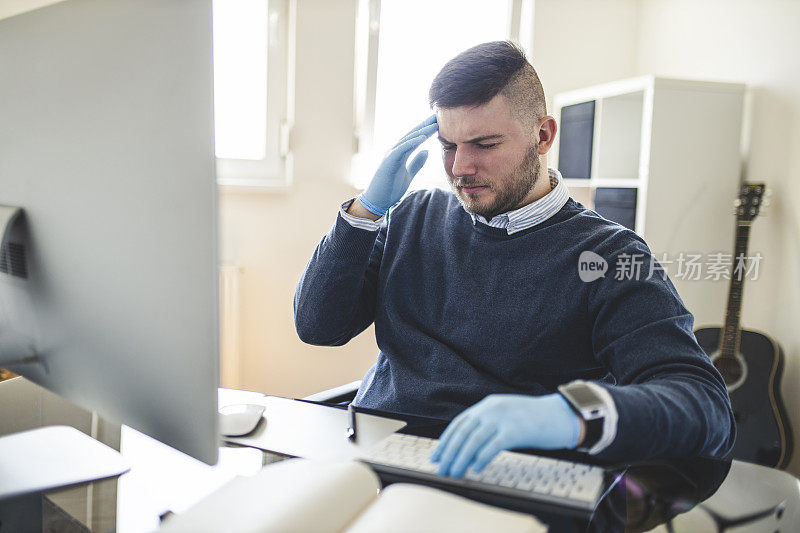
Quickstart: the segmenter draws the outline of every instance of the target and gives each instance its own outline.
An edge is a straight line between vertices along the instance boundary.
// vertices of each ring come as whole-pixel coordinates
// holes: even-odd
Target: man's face
[[[537,142],[518,120],[511,116],[505,97],[498,95],[480,107],[461,107],[438,110],[439,138],[442,145],[444,165],[450,184],[462,205],[471,213],[482,215],[487,219],[522,206],[533,201],[532,192],[541,168],[537,147]]]

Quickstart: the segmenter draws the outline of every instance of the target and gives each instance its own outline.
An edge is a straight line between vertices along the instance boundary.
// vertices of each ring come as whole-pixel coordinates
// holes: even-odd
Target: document
[[[533,516],[497,508],[429,487],[409,484],[394,484],[381,491],[378,477],[366,466],[354,461],[336,462],[293,459],[267,466],[254,476],[237,478],[184,513],[168,518],[160,531],[168,533],[229,531],[238,533],[308,531],[323,533],[422,532],[471,532],[500,531],[511,533],[540,533],[548,528]]]

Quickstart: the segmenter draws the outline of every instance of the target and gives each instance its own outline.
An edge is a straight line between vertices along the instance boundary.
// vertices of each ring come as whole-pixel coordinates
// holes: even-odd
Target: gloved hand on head
[[[378,168],[366,190],[358,196],[359,202],[369,211],[379,216],[383,216],[389,208],[399,201],[407,191],[412,180],[426,162],[428,155],[427,150],[420,151],[407,165],[406,162],[413,151],[438,130],[436,116],[432,115],[403,136],[387,154]]]

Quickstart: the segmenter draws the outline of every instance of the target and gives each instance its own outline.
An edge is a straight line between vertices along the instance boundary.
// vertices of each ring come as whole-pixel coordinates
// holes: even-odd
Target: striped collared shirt
[[[556,185],[548,194],[533,202],[518,209],[494,216],[489,222],[483,216],[470,213],[474,225],[478,221],[492,227],[505,229],[509,235],[525,230],[543,222],[561,210],[569,198],[569,192],[558,170],[548,167],[548,172],[551,182],[557,181]]]
[[[474,224],[479,221],[489,226],[506,229],[509,235],[527,229],[543,222],[561,210],[569,198],[569,192],[558,170],[548,167],[548,175],[551,180],[557,180],[556,186],[545,196],[521,208],[496,216],[489,222],[482,216],[469,213]],[[378,230],[385,219],[385,215],[374,221],[353,216],[346,212],[354,200],[354,198],[343,203],[340,208],[340,213],[344,219],[354,227],[370,231]]]

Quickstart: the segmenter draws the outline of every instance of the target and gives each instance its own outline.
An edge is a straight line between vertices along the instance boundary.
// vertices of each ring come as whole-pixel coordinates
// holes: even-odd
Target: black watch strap
[[[591,449],[602,437],[604,426],[604,417],[597,418],[588,420],[584,419],[581,413],[571,402],[566,396],[565,399],[572,410],[584,423],[585,427],[585,432],[583,440],[577,448],[580,451],[585,451]]]
[[[603,433],[604,419],[602,418],[596,418],[598,419],[584,420],[586,429],[583,441],[579,446],[579,449],[591,449],[601,438]]]

